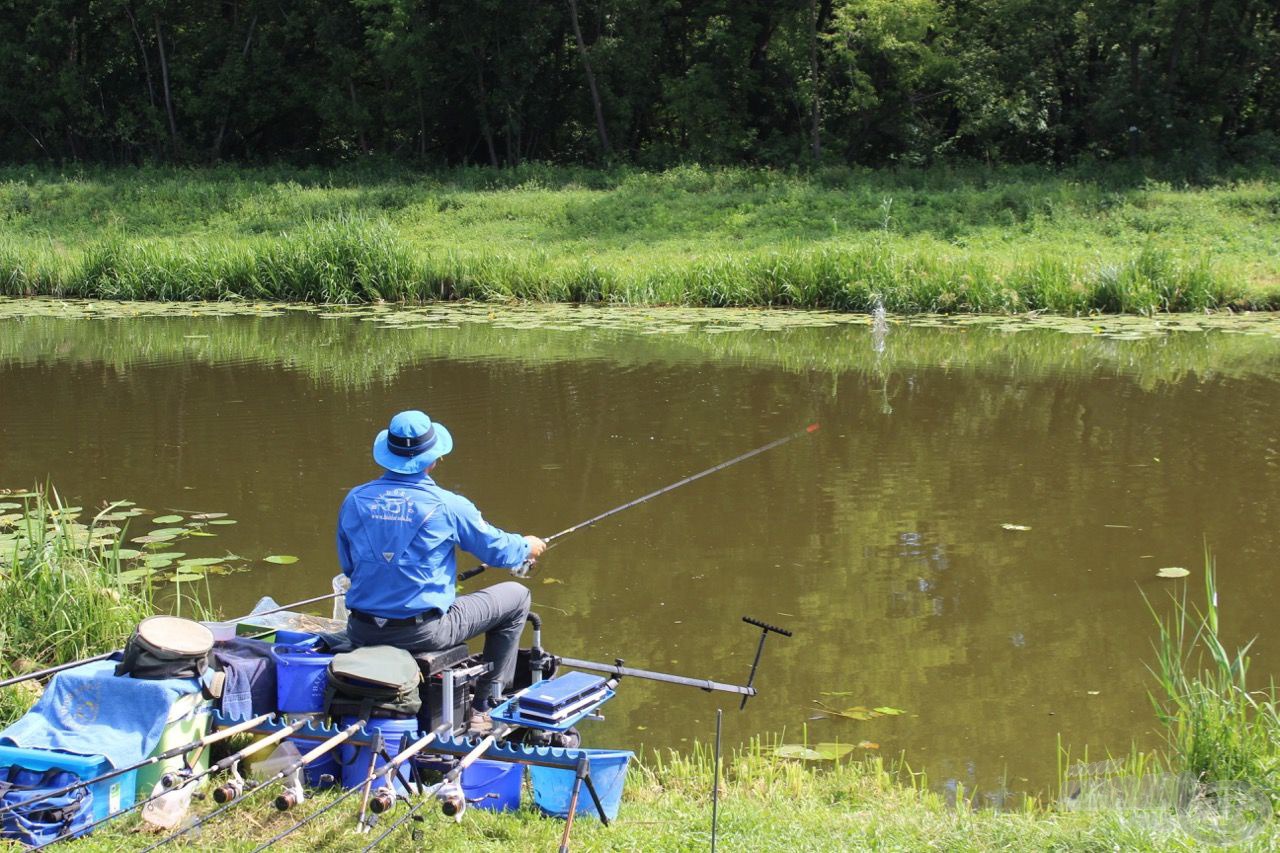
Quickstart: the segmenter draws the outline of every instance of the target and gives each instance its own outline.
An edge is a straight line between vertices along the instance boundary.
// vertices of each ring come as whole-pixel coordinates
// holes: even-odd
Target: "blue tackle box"
[[[32,771],[41,772],[53,769],[65,770],[83,781],[112,771],[112,767],[102,755],[82,756],[53,750],[37,749],[0,745],[0,767],[19,767]],[[92,796],[92,811],[93,821],[99,821],[134,803],[137,771],[133,770],[90,785],[88,789]]]

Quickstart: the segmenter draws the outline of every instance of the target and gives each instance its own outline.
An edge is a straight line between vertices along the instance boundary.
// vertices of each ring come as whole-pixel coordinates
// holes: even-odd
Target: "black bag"
[[[409,652],[393,646],[366,646],[335,656],[329,665],[324,711],[332,717],[352,716],[367,720],[371,717],[403,719],[416,717],[421,706],[420,688],[421,674],[417,663]]]
[[[123,657],[114,670],[116,676],[130,675],[135,678],[149,680],[176,678],[200,679],[209,667],[213,638],[209,629],[197,622],[172,616],[153,616],[142,621],[126,644]]]

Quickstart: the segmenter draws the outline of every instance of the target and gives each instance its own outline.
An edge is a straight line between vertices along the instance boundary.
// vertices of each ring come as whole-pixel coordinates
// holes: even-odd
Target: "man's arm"
[[[489,566],[505,568],[517,568],[531,557],[541,554],[546,545],[535,537],[525,537],[504,531],[486,522],[474,504],[464,497],[453,494],[449,506],[454,518],[455,528],[460,546]]]
[[[341,505],[338,517],[336,540],[337,557],[340,568],[343,574],[350,578],[353,568],[353,562],[350,550],[350,543],[343,526],[343,519],[347,511],[347,507],[350,496]]]

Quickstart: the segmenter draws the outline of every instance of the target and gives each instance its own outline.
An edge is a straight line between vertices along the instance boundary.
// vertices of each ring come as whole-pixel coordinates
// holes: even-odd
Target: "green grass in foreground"
[[[0,293],[70,295],[133,299],[259,298],[337,302],[468,298],[709,305],[770,305],[866,310],[880,300],[890,311],[1129,312],[1280,307],[1280,186],[1271,172],[1259,169],[1207,186],[1189,187],[1136,178],[1129,172],[1058,173],[1029,168],[879,172],[832,170],[801,176],[762,170],[681,168],[659,173],[592,171],[533,166],[504,171],[466,170],[429,176],[405,171],[249,169],[84,171],[65,175],[42,169],[0,168]]]

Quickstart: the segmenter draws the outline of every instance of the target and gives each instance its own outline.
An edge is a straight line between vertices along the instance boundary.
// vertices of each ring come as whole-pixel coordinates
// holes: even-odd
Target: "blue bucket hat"
[[[453,442],[451,435],[442,424],[432,422],[426,414],[416,409],[397,413],[391,420],[388,429],[382,430],[375,439],[373,446],[373,458],[384,468],[397,473],[408,474],[420,473],[452,450]]]

